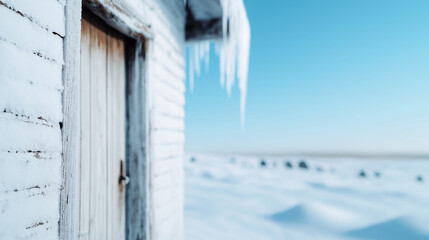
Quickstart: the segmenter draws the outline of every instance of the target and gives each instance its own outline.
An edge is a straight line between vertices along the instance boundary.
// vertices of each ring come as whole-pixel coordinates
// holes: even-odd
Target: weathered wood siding
[[[31,1],[0,0],[0,136],[0,239],[58,239],[59,203],[61,182],[62,140],[61,142],[62,98],[63,37],[65,33],[64,24],[64,1],[53,0]]]
[[[150,167],[149,194],[149,238],[158,240],[165,239],[183,239],[183,178],[184,138],[185,71],[185,13],[184,0],[165,0],[149,1],[141,1],[143,11],[136,13],[136,16],[141,16],[141,20],[149,24],[153,32],[153,39],[149,41],[146,62],[149,113],[149,163]],[[128,6],[128,9],[139,9],[138,6]]]
[[[183,239],[183,170],[184,144],[185,64],[185,8],[183,0],[115,0],[107,1],[103,2],[112,9],[119,8],[150,28],[152,35],[148,38],[145,65],[146,87],[148,111],[148,162],[148,174],[146,212],[148,214],[147,225],[148,232],[144,235],[151,239],[159,240],[166,239],[173,239],[178,240]]]
[[[14,0],[0,0],[0,175],[0,239],[58,239],[58,229],[61,181],[62,146],[61,125],[63,120],[62,99],[63,38],[65,34],[64,6],[65,0],[22,1]],[[148,114],[148,191],[147,197],[148,229],[147,235],[151,239],[183,239],[183,163],[184,151],[185,57],[185,9],[183,0],[104,0],[105,4],[118,6],[149,27],[154,35],[148,40],[146,58],[146,75]]]
[[[185,27],[185,12],[182,0],[172,1],[157,1],[159,5],[155,12],[157,21],[154,25],[154,40],[152,56],[149,65],[149,89],[152,94],[150,107],[151,145],[152,180],[151,184],[152,196],[153,222],[152,235],[153,239],[183,239],[183,204],[184,200],[183,183],[184,133],[185,75],[185,36],[184,31]]]

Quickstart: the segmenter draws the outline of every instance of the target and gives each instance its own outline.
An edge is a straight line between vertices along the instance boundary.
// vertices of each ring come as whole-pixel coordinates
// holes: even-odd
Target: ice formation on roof
[[[208,69],[210,52],[210,42],[208,41],[203,41],[199,42],[195,42],[190,44],[189,53],[189,77],[190,87],[191,91],[193,91],[194,83],[194,77],[195,73],[198,77],[199,76],[201,72],[201,61],[204,60],[206,69]]]
[[[223,39],[215,42],[220,59],[220,82],[222,86],[225,86],[229,95],[235,82],[235,76],[237,76],[239,91],[240,89],[240,104],[241,122],[244,126],[245,118],[245,111],[247,88],[248,69],[250,45],[250,27],[243,1],[241,0],[221,0],[222,8],[223,9],[222,22]],[[199,76],[201,68],[200,63],[204,60],[207,67],[210,50],[210,43],[206,41],[191,44],[189,54],[189,75],[191,92],[193,90],[194,74]]]

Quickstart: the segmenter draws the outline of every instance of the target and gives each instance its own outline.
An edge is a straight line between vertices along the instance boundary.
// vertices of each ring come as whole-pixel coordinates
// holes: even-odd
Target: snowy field
[[[250,240],[268,240],[346,239],[420,240],[429,239],[429,161],[421,160],[339,159],[232,157],[200,155],[189,155],[185,161],[185,232],[186,240]],[[308,169],[297,166],[303,159],[307,165]],[[264,159],[265,166],[261,166],[261,159]]]

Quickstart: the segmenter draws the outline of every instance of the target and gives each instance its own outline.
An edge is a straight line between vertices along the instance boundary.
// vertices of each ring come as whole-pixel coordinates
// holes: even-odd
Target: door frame
[[[76,171],[79,157],[80,120],[80,46],[82,7],[84,7],[102,19],[106,24],[122,33],[127,38],[125,55],[126,61],[126,172],[130,180],[126,187],[125,215],[125,235],[127,239],[150,239],[150,203],[149,178],[150,174],[149,155],[149,121],[147,71],[147,65],[145,60],[149,54],[149,48],[152,44],[153,36],[149,25],[139,21],[120,6],[105,0],[65,0],[65,35],[63,43],[64,55],[63,80],[64,91],[62,96],[63,108],[63,121],[59,123],[62,133],[63,156],[62,161],[62,183],[59,206],[60,213],[58,234],[60,239],[75,239],[76,187],[79,180],[79,176]]]

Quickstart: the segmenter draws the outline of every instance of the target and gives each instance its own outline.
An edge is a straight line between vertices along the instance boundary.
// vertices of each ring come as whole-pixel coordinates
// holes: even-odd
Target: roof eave
[[[220,40],[225,36],[223,36],[222,15],[222,9],[221,5],[220,0],[188,0],[186,7],[187,16],[186,23],[186,41]]]

